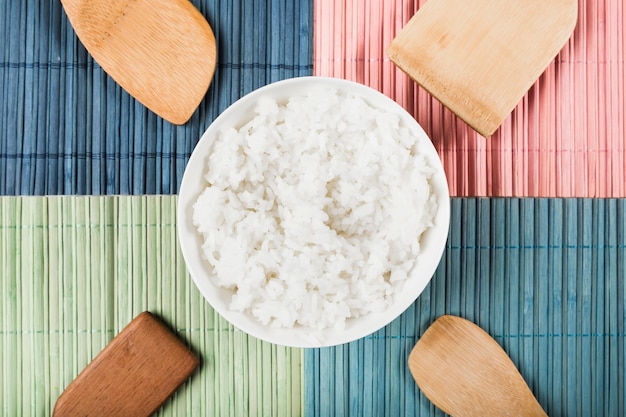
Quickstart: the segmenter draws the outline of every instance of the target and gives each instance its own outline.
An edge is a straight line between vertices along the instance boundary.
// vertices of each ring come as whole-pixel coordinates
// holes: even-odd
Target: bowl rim
[[[273,82],[252,91],[234,102],[211,123],[199,139],[187,163],[178,193],[177,214],[177,233],[180,247],[187,270],[198,290],[215,311],[235,327],[261,340],[283,346],[299,348],[313,348],[335,346],[363,338],[383,328],[407,310],[422,293],[434,275],[443,255],[448,236],[450,220],[450,198],[448,184],[441,160],[431,140],[413,116],[396,102],[379,91],[360,83],[338,78],[318,76],[302,76]],[[250,119],[243,119],[239,115],[252,110],[258,98],[266,95],[285,100],[296,91],[304,92],[312,88],[319,88],[323,86],[349,92],[361,96],[368,102],[399,114],[408,127],[414,131],[420,144],[420,150],[426,153],[426,157],[436,171],[432,183],[438,198],[439,205],[435,219],[435,227],[428,229],[420,239],[420,246],[425,246],[427,250],[421,250],[414,267],[404,285],[411,285],[410,291],[401,291],[391,308],[381,313],[372,313],[356,318],[348,318],[344,330],[331,329],[317,330],[297,325],[291,328],[275,328],[263,325],[247,314],[228,309],[229,300],[222,299],[229,294],[227,290],[218,288],[212,281],[201,254],[202,239],[192,222],[192,209],[200,191],[206,188],[203,178],[206,168],[205,162],[217,134],[226,126],[231,126],[237,119],[240,126]]]

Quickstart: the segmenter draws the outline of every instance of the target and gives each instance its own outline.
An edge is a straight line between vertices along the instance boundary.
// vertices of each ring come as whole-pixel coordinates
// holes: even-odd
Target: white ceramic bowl
[[[190,158],[183,177],[179,194],[177,221],[178,233],[182,252],[189,272],[195,284],[205,298],[215,310],[240,330],[265,341],[291,347],[320,347],[342,344],[364,337],[380,329],[396,318],[410,306],[422,292],[432,277],[440,261],[447,238],[450,218],[450,200],[447,182],[440,159],[429,138],[413,117],[394,101],[376,90],[354,82],[334,78],[316,77],[300,77],[269,84],[250,93],[227,108],[208,128],[198,143]],[[437,170],[433,183],[439,206],[434,225],[421,236],[421,251],[401,293],[396,295],[396,300],[391,309],[381,313],[371,313],[365,316],[348,319],[343,330],[328,329],[321,331],[299,326],[291,328],[274,328],[265,326],[248,314],[229,310],[229,303],[233,292],[214,285],[210,277],[210,269],[201,252],[202,238],[192,223],[193,205],[207,184],[203,178],[211,146],[219,132],[228,127],[238,127],[251,119],[255,105],[261,97],[269,97],[285,103],[290,96],[302,95],[311,89],[332,88],[360,96],[372,105],[398,114],[403,122],[425,146],[422,146],[430,163]]]

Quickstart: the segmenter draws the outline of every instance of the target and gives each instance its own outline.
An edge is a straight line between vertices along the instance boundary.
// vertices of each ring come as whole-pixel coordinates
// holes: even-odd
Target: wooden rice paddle
[[[214,34],[208,22],[188,0],[61,0],[70,21],[82,43],[106,73],[141,103],[158,115],[174,124],[184,124],[191,116],[205,95],[212,79],[216,64],[216,46]]]
[[[462,318],[445,315],[436,320],[426,331],[416,344],[409,357],[408,364],[411,372],[420,389],[433,403],[447,413],[456,417],[467,416],[546,416],[546,415],[513,363],[497,342],[478,326]]]
[[[118,334],[75,379],[64,391],[57,401],[53,413],[53,417],[94,416],[128,416],[139,417],[152,415],[167,399],[191,374],[199,364],[198,358],[160,321],[149,312],[144,312],[139,315]]]
[[[388,57],[402,70],[484,137],[493,134],[563,47],[571,35],[577,20],[577,0],[428,0],[418,11],[390,44],[387,50]]]

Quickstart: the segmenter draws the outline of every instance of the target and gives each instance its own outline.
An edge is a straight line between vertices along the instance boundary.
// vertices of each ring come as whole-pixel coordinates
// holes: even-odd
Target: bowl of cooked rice
[[[395,319],[418,298],[436,271],[447,239],[450,216],[450,199],[446,177],[434,146],[417,121],[397,103],[376,90],[351,81],[322,77],[300,77],[269,84],[244,96],[220,114],[201,137],[188,162],[179,191],[177,226],[182,254],[195,285],[211,306],[234,326],[259,339],[290,347],[321,347],[342,344],[370,335]]]

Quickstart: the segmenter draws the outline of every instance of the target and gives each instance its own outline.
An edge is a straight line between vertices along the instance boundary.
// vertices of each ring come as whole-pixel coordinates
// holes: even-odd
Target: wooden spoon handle
[[[110,342],[104,349],[77,377],[65,390],[57,401],[53,413],[54,417],[73,416],[149,416],[186,380],[199,364],[198,358],[162,323],[147,311],[139,315]]]

